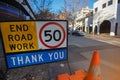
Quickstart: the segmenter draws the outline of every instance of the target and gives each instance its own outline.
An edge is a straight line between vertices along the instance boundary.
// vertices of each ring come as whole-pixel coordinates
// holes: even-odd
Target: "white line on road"
[[[79,45],[80,44],[72,43],[68,43],[69,45],[73,45],[79,47],[83,47]]]
[[[115,70],[120,71],[120,66],[118,66],[107,61],[103,60],[101,60],[101,64],[105,65],[106,66]]]
[[[104,40],[93,38],[89,37],[89,38],[103,42],[117,46],[119,46],[120,48],[120,42],[118,41],[113,41],[111,40],[107,41],[109,40]]]

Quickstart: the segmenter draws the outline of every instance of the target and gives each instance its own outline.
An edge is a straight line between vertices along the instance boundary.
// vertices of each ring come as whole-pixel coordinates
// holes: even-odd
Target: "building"
[[[93,18],[93,33],[96,34],[107,34],[111,36],[120,35],[120,14],[119,16],[120,12],[120,0],[98,0],[94,3]]]
[[[77,12],[76,16],[75,23],[74,31],[76,29],[78,29],[85,32],[89,32],[90,30],[89,31],[90,27],[89,29],[90,25],[91,23],[92,25],[92,16],[91,18],[89,17],[93,15],[91,15],[92,11],[93,10],[91,10],[87,7],[81,9]]]
[[[93,10],[91,10],[91,11],[87,16],[85,19],[85,32],[90,33],[92,33],[93,23]]]
[[[4,21],[19,20],[35,20],[35,17],[33,12],[27,0],[0,0],[0,21]]]
[[[120,36],[120,0],[118,0],[117,13],[117,24],[118,22],[117,27],[117,35]]]

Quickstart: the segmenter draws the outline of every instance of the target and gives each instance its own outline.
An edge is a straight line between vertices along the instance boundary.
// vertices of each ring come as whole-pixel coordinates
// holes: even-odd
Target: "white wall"
[[[118,4],[117,13],[117,20],[118,24],[117,35],[120,36],[120,4]]]
[[[111,26],[110,35],[113,36],[115,35],[115,25],[117,17],[117,0],[113,0],[113,4],[108,6],[108,1],[111,1],[109,0],[99,0],[95,2],[94,5],[94,9],[93,14],[94,12],[93,16],[94,14],[93,23],[93,33],[94,31],[95,25],[99,26],[98,23],[100,24],[105,20],[109,20],[111,22]],[[105,2],[106,3],[106,7],[104,8],[102,8],[102,6]],[[96,12],[95,13],[95,8],[98,7],[98,11]]]

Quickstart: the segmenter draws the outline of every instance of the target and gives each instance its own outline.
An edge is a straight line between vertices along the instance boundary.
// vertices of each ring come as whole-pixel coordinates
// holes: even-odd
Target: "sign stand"
[[[69,62],[67,59],[67,63],[69,70],[70,74],[72,74],[72,73]]]
[[[49,20],[47,21],[15,21],[5,22],[1,22],[0,27],[0,31],[1,29],[3,43],[5,56],[7,65],[6,63],[8,69],[18,68],[21,67],[35,65],[54,62],[65,60],[67,60],[67,55],[68,51],[67,46],[68,48],[67,37],[67,30],[68,22],[65,20]]]

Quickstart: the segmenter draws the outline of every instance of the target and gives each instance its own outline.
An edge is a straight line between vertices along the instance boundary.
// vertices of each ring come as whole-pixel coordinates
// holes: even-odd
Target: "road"
[[[89,66],[92,56],[94,50],[98,50],[100,54],[100,60],[101,64],[100,65],[101,69],[102,77],[103,80],[120,80],[120,76],[119,78],[120,72],[120,57],[119,59],[120,53],[120,47],[109,44],[104,42],[98,41],[89,37],[82,37],[72,36],[68,36],[68,61],[63,61],[52,63],[40,65],[36,65],[28,67],[24,67],[16,69],[9,70],[7,75],[9,75],[10,76],[6,79],[13,80],[23,80],[24,76],[25,78],[27,74],[28,75],[34,76],[32,77],[36,79],[34,80],[56,80],[56,76],[60,74],[67,73],[72,74],[77,70],[82,70],[88,71]],[[1,54],[0,55],[0,62],[2,62],[2,64],[0,64],[0,66],[4,68],[5,66],[5,62],[4,62],[2,45],[0,45]],[[1,40],[0,42],[1,44]]]
[[[68,39],[68,46],[69,44],[68,53],[69,51],[68,57],[71,73],[72,73],[77,70],[81,69],[85,69],[83,70],[88,71],[89,66],[92,56],[92,54],[94,50],[98,50],[100,54],[100,60],[101,64],[100,65],[101,69],[102,77],[103,80],[120,80],[120,76],[119,78],[120,72],[120,57],[119,59],[120,53],[120,47],[116,46],[114,46],[110,44],[103,42],[99,42],[101,41],[94,40],[88,37],[83,37],[73,36],[69,36]]]

